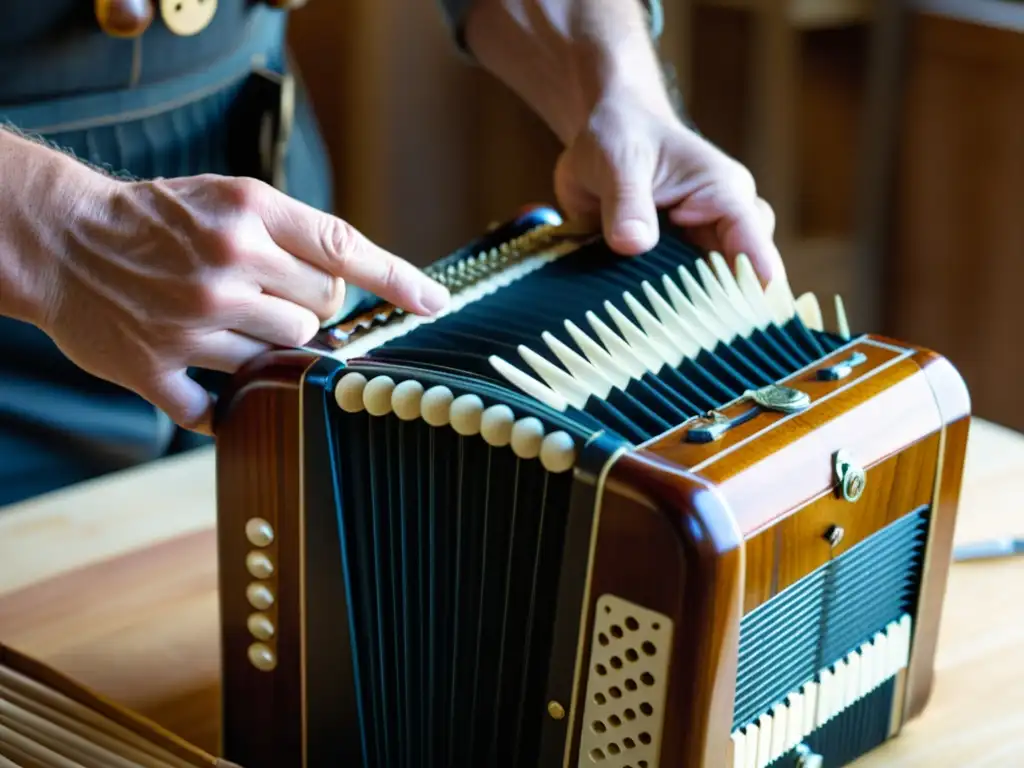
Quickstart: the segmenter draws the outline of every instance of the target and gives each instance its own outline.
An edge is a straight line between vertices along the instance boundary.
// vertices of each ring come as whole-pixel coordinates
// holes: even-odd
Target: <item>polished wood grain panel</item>
[[[611,469],[605,490],[593,574],[591,616],[596,597],[606,590],[627,597],[671,617],[675,623],[671,678],[666,705],[666,722],[670,724],[663,735],[661,765],[722,766],[732,720],[743,592],[743,542],[715,488],[699,478],[644,452],[624,454]]]
[[[867,469],[864,494],[855,502],[848,502],[830,491],[757,534],[748,542],[744,610],[748,612],[886,526],[931,501],[938,457],[939,435],[935,433]],[[834,548],[825,536],[834,525],[843,528],[843,538]]]
[[[962,379],[947,359],[934,354],[921,352],[920,362],[934,389],[939,407],[945,423],[939,479],[934,488],[932,516],[920,603],[916,623],[915,641],[910,665],[908,670],[904,719],[916,717],[923,711],[931,694],[934,683],[934,665],[950,566],[955,529],[960,509],[960,499],[970,426],[968,392]]]
[[[300,388],[303,374],[316,358],[305,353],[277,352],[262,357],[235,377],[232,388],[221,395],[215,426],[217,438],[217,491],[223,683],[225,694],[222,737],[225,756],[250,768],[302,766],[304,752],[302,669],[301,541]],[[246,588],[255,581],[246,568],[246,554],[255,549],[246,538],[246,522],[256,517],[269,522],[274,531],[274,541],[265,551],[274,562],[274,573],[263,582],[274,594],[274,605],[263,613],[275,623],[274,639],[266,643],[276,655],[277,663],[273,671],[260,671],[249,662],[248,649],[255,640],[248,630],[247,619],[255,610],[247,599]]]

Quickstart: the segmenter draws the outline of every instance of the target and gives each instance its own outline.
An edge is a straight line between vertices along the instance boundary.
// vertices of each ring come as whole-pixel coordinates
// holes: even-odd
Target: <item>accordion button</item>
[[[249,646],[248,655],[250,661],[254,667],[261,671],[272,671],[276,666],[276,657],[273,651],[269,647],[262,643],[255,643]]]
[[[252,576],[257,579],[265,579],[271,576],[274,571],[273,563],[267,555],[261,552],[250,552],[246,558],[246,563],[247,569]]]
[[[274,598],[272,592],[263,584],[254,583],[247,586],[246,595],[249,603],[257,610],[265,610],[272,606],[274,602]]]
[[[247,620],[247,626],[250,632],[257,640],[268,641],[274,636],[275,630],[274,626],[268,617],[260,613],[256,613],[249,616]]]
[[[265,520],[258,518],[252,518],[246,524],[246,535],[248,540],[253,546],[262,547],[268,546],[274,539],[274,532],[272,526]]]

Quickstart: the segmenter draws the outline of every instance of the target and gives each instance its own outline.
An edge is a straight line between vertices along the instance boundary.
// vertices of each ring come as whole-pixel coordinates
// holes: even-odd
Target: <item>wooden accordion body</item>
[[[734,272],[715,254],[706,261],[667,226],[657,249],[633,260],[615,257],[599,239],[566,232],[542,209],[534,211],[431,268],[454,288],[451,312],[429,322],[382,307],[326,332],[311,349],[272,353],[240,373],[221,398],[217,429],[223,664],[223,754],[246,768],[324,768],[331,766],[699,768],[843,765],[884,742],[921,711],[929,694],[969,423],[969,397],[954,367],[934,353],[887,338],[823,331],[815,302],[776,285],[762,291],[742,258]]]

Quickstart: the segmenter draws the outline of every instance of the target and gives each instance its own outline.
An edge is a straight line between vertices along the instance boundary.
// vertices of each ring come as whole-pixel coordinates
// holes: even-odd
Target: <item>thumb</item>
[[[614,160],[607,173],[607,183],[603,185],[601,207],[605,237],[612,249],[623,255],[638,255],[654,248],[659,240],[659,227],[653,190],[654,160],[645,150],[630,157]]]
[[[212,417],[213,401],[209,393],[199,384],[189,377],[185,368],[174,372],[166,374],[141,391],[140,395],[164,412],[181,428],[212,436]]]

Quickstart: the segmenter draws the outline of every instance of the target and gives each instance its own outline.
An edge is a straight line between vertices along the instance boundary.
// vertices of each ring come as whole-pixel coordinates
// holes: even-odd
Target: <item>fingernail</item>
[[[650,242],[654,233],[650,227],[646,222],[635,219],[631,219],[621,222],[618,228],[617,234],[620,240],[626,241],[635,247],[646,249],[650,247]]]
[[[438,312],[445,308],[448,304],[450,297],[449,291],[443,286],[433,281],[429,281],[424,284],[419,297],[419,302],[424,311],[431,314]]]

